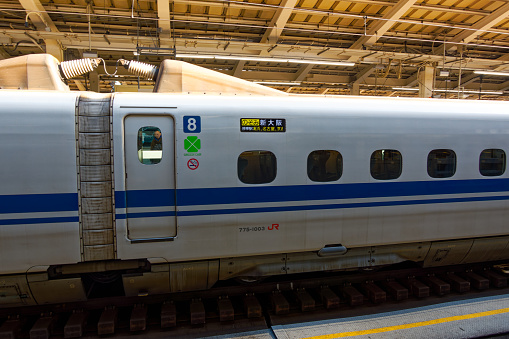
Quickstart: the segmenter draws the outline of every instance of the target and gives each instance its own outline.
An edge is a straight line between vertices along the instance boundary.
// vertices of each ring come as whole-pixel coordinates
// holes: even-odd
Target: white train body
[[[509,106],[505,102],[353,97],[287,97],[140,93],[94,94],[81,92],[0,90],[0,307],[87,299],[87,286],[82,277],[99,272],[120,271],[125,295],[153,294],[210,288],[217,280],[327,270],[344,270],[392,264],[409,260],[432,266],[508,259],[509,172],[505,168],[505,152],[509,152]],[[275,159],[275,178],[267,183],[245,183],[240,176],[244,166],[238,156],[248,151],[269,151]],[[308,157],[317,150],[337,151],[343,160],[339,178],[329,181],[311,181]],[[394,179],[380,180],[372,176],[372,154],[397,150],[401,156],[401,174]],[[429,175],[429,155],[434,150],[452,150],[455,155],[455,171],[451,177],[434,178]],[[487,175],[480,172],[480,154],[492,149],[503,155],[503,170]],[[162,152],[139,151],[141,134],[156,127],[163,135]],[[257,119],[279,125],[279,131],[259,132],[241,129]]]

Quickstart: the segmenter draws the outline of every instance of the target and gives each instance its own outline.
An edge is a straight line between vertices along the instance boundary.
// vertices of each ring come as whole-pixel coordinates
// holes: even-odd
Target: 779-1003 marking
[[[265,226],[246,227],[239,227],[239,232],[255,232],[268,230],[270,231],[275,230],[279,230],[279,224],[272,224],[272,225],[266,228]]]
[[[265,231],[265,227],[263,226],[261,227],[240,227],[239,230],[241,232],[252,232],[261,231]]]

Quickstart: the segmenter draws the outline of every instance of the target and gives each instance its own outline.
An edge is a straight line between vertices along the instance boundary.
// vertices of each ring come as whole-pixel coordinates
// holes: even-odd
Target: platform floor
[[[445,303],[378,314],[295,324],[273,326],[272,330],[275,338],[282,339],[304,338],[313,339],[354,338],[368,338],[372,339],[389,338],[475,338],[498,335],[504,333],[509,333],[509,295],[500,295]]]

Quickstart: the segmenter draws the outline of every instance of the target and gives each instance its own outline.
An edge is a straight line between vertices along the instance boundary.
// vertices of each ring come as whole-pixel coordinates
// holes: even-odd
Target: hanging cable
[[[110,74],[107,70],[106,68],[106,64],[105,60],[101,58],[100,60],[102,60],[104,69],[104,72],[109,76],[115,76],[118,70],[118,65],[121,59],[119,60],[117,60],[115,67],[115,72]]]

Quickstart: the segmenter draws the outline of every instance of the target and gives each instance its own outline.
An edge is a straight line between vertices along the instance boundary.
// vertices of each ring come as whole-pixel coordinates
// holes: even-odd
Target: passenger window
[[[371,164],[370,168],[372,177],[378,180],[389,180],[398,178],[401,174],[402,170],[402,157],[400,152],[396,150],[378,150],[373,152],[371,156]]]
[[[250,184],[257,184],[270,183],[275,179],[277,171],[276,157],[271,151],[254,150],[252,151],[246,151],[240,154],[238,158],[237,171],[238,169],[238,177],[243,183]]]
[[[147,126],[139,129],[137,142],[138,158],[141,163],[148,165],[157,164],[161,161],[162,157],[162,134],[160,129],[154,126]]]
[[[336,181],[341,177],[343,168],[343,164],[342,155],[338,151],[332,150],[317,150],[312,152],[308,155],[307,164],[307,171],[309,179],[313,181],[320,182]]]
[[[451,177],[455,174],[456,168],[456,155],[454,151],[446,149],[438,149],[430,152],[428,156],[427,167],[428,175],[433,178],[444,178]]]
[[[505,152],[500,149],[484,149],[480,155],[479,166],[479,170],[481,175],[486,176],[498,176],[502,175],[505,171],[506,165],[506,161]]]

